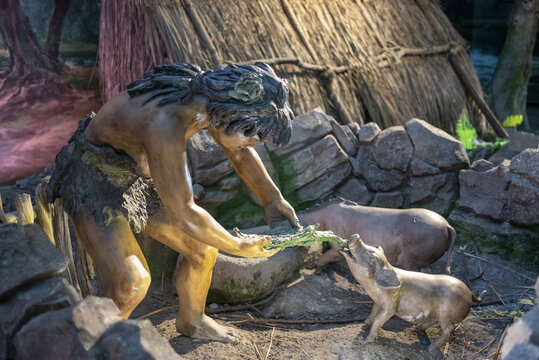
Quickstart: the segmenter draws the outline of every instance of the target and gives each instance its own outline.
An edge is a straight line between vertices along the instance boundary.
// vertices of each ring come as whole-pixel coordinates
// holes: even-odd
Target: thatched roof
[[[292,109],[299,114],[318,106],[345,122],[349,118],[358,123],[374,121],[383,128],[404,123],[412,117],[421,118],[452,133],[457,119],[463,110],[477,123],[478,116],[458,76],[448,60],[450,49],[476,90],[481,94],[481,87],[467,51],[465,42],[454,29],[435,0],[234,0],[102,0],[102,7],[99,51],[103,92],[106,101],[155,65],[165,62],[185,62],[197,64],[203,68],[212,68],[231,62],[247,62],[259,59],[269,59],[278,73],[290,83]]]

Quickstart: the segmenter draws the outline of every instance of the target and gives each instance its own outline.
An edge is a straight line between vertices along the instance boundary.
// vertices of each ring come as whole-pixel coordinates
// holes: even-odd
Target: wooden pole
[[[463,84],[465,89],[467,90],[474,100],[487,119],[497,135],[502,138],[506,138],[510,136],[509,135],[492,112],[480,94],[477,93],[467,75],[452,53],[450,51],[448,58],[454,70]]]
[[[17,217],[14,215],[9,213],[7,214],[4,212],[2,203],[1,194],[0,195],[0,222],[7,224],[12,223],[17,223]]]
[[[47,236],[51,242],[55,245],[55,241],[53,232],[52,217],[52,204],[48,203],[45,197],[44,188],[48,182],[48,177],[43,180],[43,182],[37,185],[35,194],[36,208],[37,217],[36,218],[36,222],[40,225]]]
[[[17,195],[15,201],[15,205],[18,214],[17,218],[17,222],[19,226],[25,226],[23,225],[33,224],[36,216],[33,208],[30,195],[25,193]]]
[[[58,198],[54,203],[53,210],[53,223],[56,247],[68,258],[68,266],[64,273],[64,276],[75,289],[80,292],[80,288],[77,280],[75,267],[73,259],[72,248],[67,215],[64,211],[62,206],[61,199]]]

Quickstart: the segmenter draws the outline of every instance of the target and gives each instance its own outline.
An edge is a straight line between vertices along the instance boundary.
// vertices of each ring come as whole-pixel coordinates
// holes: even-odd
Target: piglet
[[[366,340],[370,342],[374,341],[379,330],[388,319],[395,315],[424,329],[437,323],[441,326],[442,334],[429,348],[431,352],[446,344],[456,326],[466,318],[473,302],[481,302],[462,281],[447,275],[437,275],[405,270],[391,266],[387,260],[382,248],[364,244],[358,234],[353,234],[348,243],[349,251],[341,251],[354,277],[363,287],[374,302],[373,308],[365,323],[371,327]]]

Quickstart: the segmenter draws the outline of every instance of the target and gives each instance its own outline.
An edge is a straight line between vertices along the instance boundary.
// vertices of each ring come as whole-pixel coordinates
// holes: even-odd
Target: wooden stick
[[[454,70],[465,87],[487,119],[497,135],[502,138],[506,138],[510,136],[509,135],[492,112],[486,103],[483,99],[477,92],[471,83],[467,75],[458,62],[455,57],[450,51],[448,59]]]
[[[30,194],[23,193],[16,196],[15,201],[15,205],[18,214],[17,218],[17,222],[19,226],[23,226],[29,224],[33,224],[35,219],[36,215],[33,208]]]
[[[274,333],[275,331],[275,327],[274,327],[271,333],[270,339],[270,343],[267,350],[264,360],[267,360],[268,357],[272,346]]]
[[[286,324],[340,324],[356,322],[360,322],[364,321],[367,317],[363,315],[362,317],[358,317],[342,319],[313,320],[306,319],[302,320],[276,319],[267,318],[263,318],[247,317],[243,320],[239,321],[231,321],[228,323],[239,325],[239,324],[254,323],[264,323],[271,324],[275,323]]]
[[[473,354],[471,358],[473,359],[492,344],[498,337],[501,334],[496,334],[489,342],[474,354]]]
[[[508,328],[512,323],[509,323],[505,328],[498,342],[495,353],[494,360],[496,360],[498,359],[500,354],[501,346],[506,335]]]
[[[501,268],[507,271],[513,272],[514,273],[533,282],[535,282],[535,280],[523,274],[512,269],[508,268],[504,266],[491,261],[472,254],[466,253],[468,252],[463,252],[464,255],[483,261],[490,264]]]

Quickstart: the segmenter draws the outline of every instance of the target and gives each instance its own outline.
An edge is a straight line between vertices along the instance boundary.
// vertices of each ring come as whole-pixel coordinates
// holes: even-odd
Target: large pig
[[[465,319],[469,312],[472,302],[481,302],[463,282],[451,276],[445,275],[437,275],[399,269],[392,266],[387,260],[381,247],[375,247],[364,244],[358,235],[354,234],[348,242],[349,252],[342,251],[353,275],[374,301],[374,306],[365,323],[371,327],[366,340],[370,342],[374,341],[384,323],[395,315],[424,329],[438,323],[442,330],[441,336],[429,346],[429,351],[434,351],[441,346],[446,344],[456,326]]]
[[[349,201],[339,199],[330,202],[325,206],[302,212],[297,214],[301,225],[320,223],[319,230],[331,230],[339,237],[347,239],[357,232],[366,244],[382,247],[390,263],[403,269],[418,271],[422,268],[434,263],[448,250],[446,270],[449,274],[452,260],[452,251],[454,246],[456,235],[455,231],[443,217],[433,211],[418,208],[406,209],[391,209],[361,206]],[[339,260],[341,256],[337,245],[332,245],[332,248],[321,256],[318,261],[317,266],[321,266]]]

